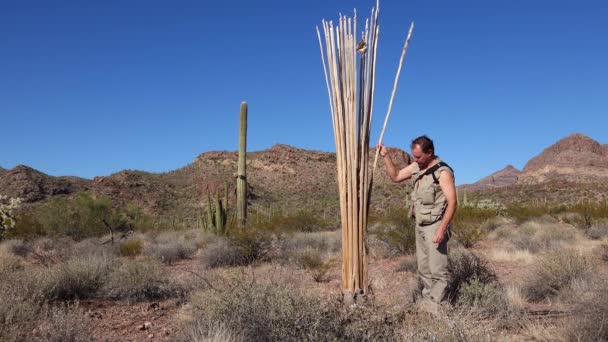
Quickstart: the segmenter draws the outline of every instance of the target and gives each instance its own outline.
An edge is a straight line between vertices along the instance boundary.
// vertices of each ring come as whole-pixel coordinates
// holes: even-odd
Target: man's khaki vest
[[[415,163],[412,179],[415,183],[411,195],[412,206],[411,211],[416,220],[416,225],[428,225],[440,221],[444,213],[447,206],[447,200],[439,184],[435,184],[433,176],[429,174],[419,179],[421,173],[417,163]],[[440,173],[444,171],[452,172],[448,166],[441,166],[434,172],[437,179],[439,179]],[[437,162],[441,162],[438,158]]]

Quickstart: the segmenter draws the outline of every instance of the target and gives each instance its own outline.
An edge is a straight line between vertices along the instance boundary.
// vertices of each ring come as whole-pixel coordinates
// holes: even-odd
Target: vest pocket
[[[434,186],[430,186],[420,190],[420,197],[422,204],[427,205],[431,205],[435,203],[435,188]]]

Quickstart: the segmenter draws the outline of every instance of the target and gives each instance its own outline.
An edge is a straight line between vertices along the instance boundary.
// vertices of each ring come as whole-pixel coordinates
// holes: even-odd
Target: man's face
[[[428,165],[433,159],[433,153],[427,153],[423,152],[420,146],[421,145],[413,145],[415,146],[411,149],[414,160],[419,166],[422,169],[426,168]]]

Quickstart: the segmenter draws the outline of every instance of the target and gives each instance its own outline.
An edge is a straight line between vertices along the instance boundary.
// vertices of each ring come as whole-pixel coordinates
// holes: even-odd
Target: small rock
[[[145,321],[141,327],[140,325],[140,330],[148,330],[152,327],[152,323],[148,321],[146,321],[146,323]]]

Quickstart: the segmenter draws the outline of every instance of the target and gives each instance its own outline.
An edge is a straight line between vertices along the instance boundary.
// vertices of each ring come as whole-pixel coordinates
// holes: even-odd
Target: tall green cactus
[[[222,205],[222,203],[219,197],[219,194],[216,194],[215,201],[215,223],[216,231],[219,235],[224,233],[224,223],[225,223],[223,210]]]
[[[215,228],[213,210],[211,206],[211,196],[209,192],[207,194],[207,224],[206,229],[209,231],[213,231]]]
[[[218,191],[212,201],[211,194],[209,191],[207,194],[207,222],[206,229],[213,232],[217,234],[223,234],[226,232],[228,204],[228,189],[226,181],[224,184],[224,196],[223,201],[219,198],[219,193]]]
[[[247,217],[247,189],[246,166],[246,146],[247,124],[247,114],[248,110],[247,103],[243,101],[240,108],[240,118],[239,141],[238,161],[237,184],[237,220],[240,225],[244,227]]]

